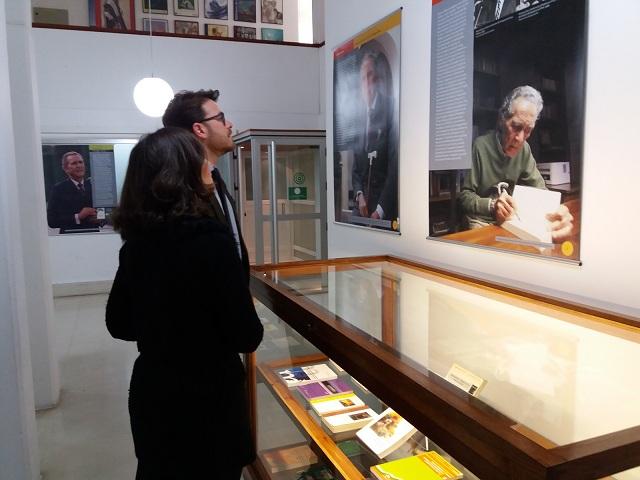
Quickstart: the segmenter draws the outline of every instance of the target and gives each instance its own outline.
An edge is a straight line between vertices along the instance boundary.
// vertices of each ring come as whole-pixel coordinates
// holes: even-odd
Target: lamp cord
[[[153,33],[153,29],[151,15],[151,0],[146,0],[147,3],[148,1],[148,17],[150,37],[150,52],[151,72],[151,76],[153,79],[154,75],[154,71],[153,50],[153,39],[152,41]]]

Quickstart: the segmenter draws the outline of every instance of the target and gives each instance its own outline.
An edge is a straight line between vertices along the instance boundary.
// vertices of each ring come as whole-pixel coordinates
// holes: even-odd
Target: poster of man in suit
[[[395,232],[399,232],[398,149],[399,135],[400,38],[401,11],[397,11],[368,28],[334,49],[334,209],[336,222]]]
[[[79,145],[43,145],[43,156],[47,218],[50,235],[78,233],[94,233],[112,231],[109,224],[109,214],[117,202],[114,154],[113,145]],[[90,174],[93,169],[96,179]]]

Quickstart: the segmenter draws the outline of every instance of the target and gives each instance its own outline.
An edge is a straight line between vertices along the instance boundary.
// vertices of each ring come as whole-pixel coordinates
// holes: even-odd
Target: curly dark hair
[[[176,221],[183,217],[212,217],[213,213],[208,193],[202,181],[201,172],[205,156],[202,146],[194,135],[180,128],[166,127],[158,130],[141,138],[131,152],[125,178],[119,207],[115,209],[112,216],[115,231],[119,231],[125,241],[131,234],[144,232],[169,222]]]
[[[219,96],[219,90],[200,90],[196,91],[181,91],[176,94],[167,107],[162,118],[164,127],[179,127],[191,131],[193,124],[203,119],[202,104],[208,99],[216,102]]]

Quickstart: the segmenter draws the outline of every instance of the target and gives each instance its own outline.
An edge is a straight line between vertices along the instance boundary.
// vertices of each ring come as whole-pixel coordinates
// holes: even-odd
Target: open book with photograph
[[[384,458],[398,448],[412,436],[417,430],[408,422],[390,408],[388,408],[372,420],[367,425],[357,432],[357,437],[380,458]]]
[[[550,227],[550,222],[546,219],[546,215],[554,212],[559,208],[561,199],[561,193],[543,189],[519,185],[515,185],[513,193],[513,198],[517,206],[516,215],[514,215],[504,222],[501,226],[521,239],[534,242],[548,243],[552,243]]]

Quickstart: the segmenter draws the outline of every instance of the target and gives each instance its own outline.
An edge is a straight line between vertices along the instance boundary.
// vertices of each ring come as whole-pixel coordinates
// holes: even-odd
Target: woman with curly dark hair
[[[114,226],[124,239],[119,258],[119,265],[106,308],[107,328],[113,337],[136,342],[140,353],[134,365],[129,394],[129,410],[138,468],[136,479],[239,479],[242,467],[252,461],[255,455],[251,439],[244,367],[238,353],[255,351],[262,339],[263,329],[255,311],[232,235],[228,227],[219,221],[211,194],[213,184],[201,145],[191,133],[179,128],[164,128],[142,138],[131,153],[119,207],[114,213]]]

